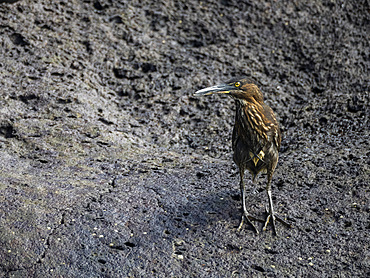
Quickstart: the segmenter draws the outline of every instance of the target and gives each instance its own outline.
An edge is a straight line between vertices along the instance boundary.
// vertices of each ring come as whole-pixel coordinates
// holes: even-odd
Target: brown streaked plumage
[[[253,182],[258,174],[264,171],[267,175],[267,184],[266,188],[269,204],[268,214],[263,229],[266,230],[268,224],[271,220],[274,233],[277,234],[275,220],[277,220],[289,226],[290,225],[276,215],[273,208],[271,189],[271,180],[278,161],[278,154],[281,142],[281,134],[278,123],[272,110],[269,106],[264,103],[262,92],[254,83],[244,78],[242,79],[233,79],[223,84],[206,88],[196,92],[195,95],[199,96],[217,93],[225,93],[230,95],[234,98],[236,107],[235,122],[232,138],[232,145],[234,153],[233,158],[240,171],[240,184],[243,212],[241,221],[238,230],[242,228],[244,222],[246,219],[258,234],[258,231],[251,220],[260,220],[250,215],[246,208],[244,174],[246,169],[251,173]]]

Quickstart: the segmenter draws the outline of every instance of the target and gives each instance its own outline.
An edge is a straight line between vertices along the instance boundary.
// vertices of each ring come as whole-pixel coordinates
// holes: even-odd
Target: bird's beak
[[[232,86],[227,84],[222,84],[214,86],[213,86],[199,90],[193,94],[195,95],[193,96],[199,96],[210,95],[216,93],[223,93],[225,94],[230,93],[231,90],[236,89]]]

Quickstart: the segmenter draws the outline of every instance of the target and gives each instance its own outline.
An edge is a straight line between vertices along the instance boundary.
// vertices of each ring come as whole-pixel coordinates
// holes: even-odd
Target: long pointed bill
[[[194,96],[199,96],[210,95],[216,93],[230,93],[230,90],[234,89],[234,87],[230,85],[226,84],[221,84],[219,85],[213,86],[203,89],[200,90],[194,93]]]

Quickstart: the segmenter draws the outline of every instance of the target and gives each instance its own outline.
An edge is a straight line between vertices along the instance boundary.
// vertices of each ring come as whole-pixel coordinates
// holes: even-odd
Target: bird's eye
[[[234,85],[235,87],[239,87],[240,86],[240,82],[236,82]]]

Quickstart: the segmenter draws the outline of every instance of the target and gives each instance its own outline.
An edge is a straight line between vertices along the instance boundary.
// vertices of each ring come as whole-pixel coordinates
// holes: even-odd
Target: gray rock
[[[368,7],[364,1],[312,1],[308,2],[256,1],[159,2],[149,1],[41,1],[20,1],[11,5],[0,6],[0,277],[369,277],[368,235],[369,231],[369,89],[367,69],[368,46],[366,28]],[[273,237],[271,229],[256,236],[247,225],[240,233],[236,232],[241,212],[237,170],[231,159],[231,134],[234,117],[232,99],[218,96],[200,99],[191,96],[196,90],[238,75],[247,75],[258,81],[267,102],[276,113],[282,126],[283,138],[280,160],[273,179],[273,195],[277,212],[294,225],[290,230],[278,223],[279,237]],[[248,194],[250,212],[262,218],[267,199],[264,191],[265,177],[258,179],[257,192]]]

